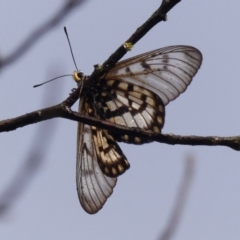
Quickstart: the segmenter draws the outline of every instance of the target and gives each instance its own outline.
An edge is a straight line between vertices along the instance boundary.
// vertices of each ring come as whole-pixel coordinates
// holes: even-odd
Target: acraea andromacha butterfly
[[[154,50],[119,62],[107,74],[96,81],[88,88],[84,88],[80,95],[79,112],[83,114],[129,127],[137,127],[142,129],[160,133],[164,125],[165,111],[165,106],[171,101],[178,97],[180,93],[184,92],[190,83],[200,67],[202,62],[202,53],[192,46],[171,46]],[[107,199],[112,193],[117,181],[117,177],[125,172],[130,166],[126,157],[117,143],[117,141],[127,143],[140,144],[148,142],[147,140],[125,134],[120,135],[110,131],[85,124],[79,122],[78,127],[76,179],[78,195],[81,204],[85,211],[91,214],[98,212],[103,206]],[[88,77],[84,76],[81,72],[74,72],[75,82],[88,81]]]

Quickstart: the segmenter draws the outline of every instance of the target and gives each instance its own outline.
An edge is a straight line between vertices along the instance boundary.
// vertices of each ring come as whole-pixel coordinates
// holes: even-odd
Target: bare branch
[[[57,105],[55,106],[43,109],[38,110],[18,117],[1,121],[0,122],[0,132],[9,131],[15,130],[16,129],[20,127],[23,127],[27,125],[39,122],[46,120],[52,119],[53,118],[60,117],[61,106],[59,105]]]
[[[132,35],[129,39],[124,42],[126,43],[130,43],[134,45],[135,44],[157,24],[162,21],[166,21],[167,16],[166,15],[175,5],[181,1],[182,0],[163,0],[161,5],[160,6],[145,23],[138,28]],[[106,61],[105,61],[102,67],[101,72],[103,74],[110,70],[126,53],[128,51],[123,44],[109,57],[110,58]],[[93,74],[91,76],[95,74],[93,72]]]
[[[143,130],[139,128],[130,128],[122,125],[118,125],[107,121],[101,120],[75,112],[74,112],[63,104],[60,104],[55,106],[43,109],[26,114],[16,118],[0,121],[0,132],[12,131],[20,127],[50,119],[57,117],[60,117],[76,121],[95,126],[100,128],[109,130],[115,134],[121,135],[126,134],[146,139],[150,141],[154,141],[173,145],[177,144],[184,145],[190,145],[194,146],[198,145],[213,146],[226,146],[238,151],[240,150],[240,136],[223,137],[215,136],[186,136],[170,134],[164,134],[147,131]]]

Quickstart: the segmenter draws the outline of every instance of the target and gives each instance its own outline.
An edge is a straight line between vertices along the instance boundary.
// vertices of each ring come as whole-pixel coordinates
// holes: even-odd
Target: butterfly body
[[[84,80],[80,97],[79,112],[100,119],[109,121],[113,123],[129,127],[133,127],[154,132],[161,133],[164,124],[165,112],[165,107],[169,101],[174,100],[180,93],[184,92],[201,65],[202,59],[201,53],[195,48],[187,46],[173,46],[155,50],[120,62],[103,77],[94,82],[89,82],[87,77],[80,76],[79,80]],[[91,214],[96,213],[104,204],[107,199],[112,193],[114,186],[116,185],[117,177],[125,172],[130,166],[129,162],[116,141],[135,144],[141,144],[149,142],[149,140],[130,135],[118,133],[79,123],[78,131],[77,152],[77,186],[80,202],[86,212]]]

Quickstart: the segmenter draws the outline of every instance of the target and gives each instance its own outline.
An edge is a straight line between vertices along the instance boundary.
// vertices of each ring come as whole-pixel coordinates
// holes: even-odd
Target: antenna
[[[70,49],[74,64],[76,68],[77,72],[79,72],[75,59],[73,53],[71,45],[67,31],[67,29],[64,25],[64,31],[66,35],[69,45]]]
[[[70,49],[73,61],[77,71],[72,75],[68,74],[57,77],[54,78],[44,82],[40,84],[34,85],[33,87],[35,88],[43,85],[47,83],[55,80],[62,77],[69,76],[73,76],[76,82],[77,79],[78,81],[82,79],[83,75],[81,71],[78,70],[77,66],[73,53],[71,45],[67,31],[66,27],[64,25],[64,31],[66,35]]]
[[[47,83],[62,77],[69,76],[73,76],[71,74],[67,74],[65,75],[59,76],[44,82],[40,84],[34,85],[33,87],[35,88],[43,85]]]
[[[72,75],[75,81],[78,82],[81,80],[82,80],[84,75],[83,74],[81,71],[79,71],[75,60],[71,45],[68,34],[67,29],[64,25],[64,31],[66,35],[69,45],[73,61],[77,71],[74,71],[73,75]],[[80,94],[80,96],[83,88],[83,82],[81,81],[82,86],[81,84]]]

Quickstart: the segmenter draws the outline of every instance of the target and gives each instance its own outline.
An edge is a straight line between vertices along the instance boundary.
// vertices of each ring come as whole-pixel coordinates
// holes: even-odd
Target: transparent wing
[[[128,59],[127,59],[116,64],[116,65],[104,78],[107,80],[117,79],[123,81],[145,88],[157,94],[162,100],[165,105],[166,105],[180,95],[179,94],[185,91],[200,67],[202,62],[202,54],[196,48],[188,46],[171,46],[151,51]]]
[[[130,127],[137,127],[145,130],[149,130],[155,132],[160,132],[164,124],[165,107],[161,99],[154,93],[148,90],[138,86],[135,86],[129,83],[116,80],[111,80],[107,81],[103,81],[101,88],[102,90],[98,96],[97,103],[103,103],[96,106],[98,112],[102,119],[108,120],[114,123]],[[110,132],[111,135],[113,135],[115,140],[129,143],[140,144],[149,142],[141,138],[125,134],[123,135]],[[106,84],[106,86],[102,85]]]
[[[77,190],[79,199],[82,206],[84,210],[90,214],[93,214],[99,211],[103,206],[107,199],[112,193],[117,181],[117,178],[112,178],[105,176],[101,170],[97,161],[97,155],[95,145],[93,138],[92,128],[88,125],[79,123],[78,128],[77,153],[76,176]],[[85,111],[84,106],[85,102],[82,98],[79,109],[83,114]]]

